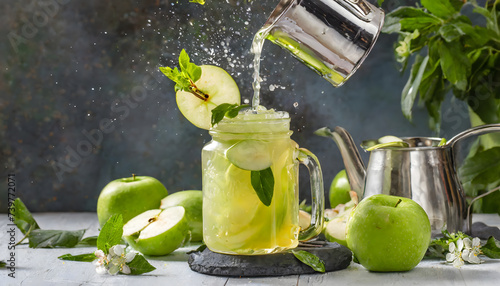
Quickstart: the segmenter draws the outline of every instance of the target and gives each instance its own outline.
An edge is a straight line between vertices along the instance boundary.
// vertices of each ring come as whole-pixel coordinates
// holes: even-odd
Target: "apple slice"
[[[254,140],[246,140],[237,143],[231,147],[226,151],[226,156],[229,161],[233,164],[239,168],[246,170],[255,171],[263,170],[269,168],[272,164],[272,155],[270,150],[268,144],[262,141]]]
[[[188,222],[190,230],[190,242],[197,242],[202,241],[203,237],[202,205],[203,196],[202,191],[198,190],[186,190],[184,191],[180,191],[167,196],[163,199],[161,201],[160,209],[164,209],[169,208],[175,206],[183,206],[185,209]]]
[[[188,233],[189,228],[184,207],[180,206],[176,206],[162,210],[149,210],[135,217],[125,224],[123,228],[123,237],[133,248],[145,255],[152,255],[157,256],[169,254],[182,245]]]
[[[236,104],[240,104],[240,93],[237,84],[229,74],[224,70],[216,66],[208,65],[201,65],[202,74],[199,80],[195,82],[196,87],[201,91],[209,96],[207,100],[202,100],[191,93],[186,91],[178,91],[176,94],[176,100],[178,107],[181,112],[191,123],[200,128],[207,130],[211,128],[211,112],[214,108],[223,103]]]

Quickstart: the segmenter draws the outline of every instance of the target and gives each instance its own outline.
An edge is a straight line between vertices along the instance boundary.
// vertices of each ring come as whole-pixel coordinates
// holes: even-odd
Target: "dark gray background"
[[[157,177],[170,192],[201,188],[200,150],[211,139],[207,131],[196,128],[183,117],[176,107],[173,83],[158,71],[158,66],[175,66],[180,49],[186,49],[195,63],[219,65],[233,75],[240,88],[243,99],[252,99],[250,42],[278,1],[264,1],[208,0],[204,6],[183,0],[175,1],[156,0],[84,1],[56,0],[34,1],[15,1],[1,0],[0,5],[0,53],[0,157],[2,178],[15,173],[16,183],[16,196],[21,198],[31,211],[95,211],[98,193],[111,180],[136,174]],[[331,140],[313,135],[314,130],[324,126],[341,126],[349,130],[358,144],[363,140],[390,134],[398,136],[436,136],[428,127],[426,110],[415,106],[413,123],[408,122],[400,111],[400,94],[409,73],[401,75],[397,69],[392,50],[396,35],[382,35],[366,61],[344,86],[335,88],[284,51],[268,42],[264,46],[262,67],[263,87],[262,102],[265,106],[289,112],[292,118],[293,139],[316,154],[322,163],[326,191],[334,175],[344,167],[338,149]],[[467,111],[463,103],[449,100],[443,107],[443,126],[439,136],[448,138],[469,127]],[[2,211],[6,211],[7,191],[6,179],[2,179],[0,206]],[[308,182],[305,169],[301,169],[301,197],[307,198]],[[406,1],[386,1],[383,8],[390,10]],[[270,85],[279,86],[271,92]],[[109,124],[106,129],[99,124]]]

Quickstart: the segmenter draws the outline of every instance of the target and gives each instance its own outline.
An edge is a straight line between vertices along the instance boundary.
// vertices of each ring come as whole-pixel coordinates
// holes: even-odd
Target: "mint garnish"
[[[164,74],[170,79],[176,83],[175,88],[176,92],[180,90],[192,93],[194,95],[200,99],[204,101],[208,100],[209,96],[197,88],[195,82],[199,80],[202,74],[201,67],[198,66],[190,61],[190,58],[186,51],[183,49],[179,56],[179,62],[180,70],[176,67],[173,69],[169,67],[159,67],[160,71]]]
[[[221,121],[224,117],[233,118],[237,116],[240,110],[244,108],[250,106],[245,104],[243,105],[224,103],[219,105],[212,110],[211,124],[214,126]]]
[[[316,271],[324,273],[325,271],[325,266],[323,261],[315,255],[309,252],[302,250],[292,250],[292,252],[296,258],[300,260],[303,263],[309,266]]]
[[[261,201],[265,206],[269,206],[272,201],[274,189],[274,178],[272,170],[269,166],[268,168],[263,170],[257,171],[251,171],[251,182],[252,186],[256,192],[257,195]]]

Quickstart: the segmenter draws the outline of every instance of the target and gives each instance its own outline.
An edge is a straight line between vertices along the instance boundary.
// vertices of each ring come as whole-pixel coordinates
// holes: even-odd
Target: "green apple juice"
[[[223,119],[210,133],[213,139],[203,148],[202,155],[203,177],[203,229],[204,241],[208,248],[215,252],[230,254],[255,255],[273,253],[296,247],[298,243],[299,230],[298,221],[298,194],[296,190],[298,183],[298,164],[296,159],[298,155],[298,145],[290,139],[291,132],[289,128],[290,118],[286,112],[276,112],[259,107],[239,114],[235,119]],[[269,206],[263,205],[251,183],[251,171],[270,167],[274,177],[274,188],[272,200]]]

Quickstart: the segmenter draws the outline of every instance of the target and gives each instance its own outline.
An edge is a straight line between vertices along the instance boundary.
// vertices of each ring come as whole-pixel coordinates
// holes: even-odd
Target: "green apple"
[[[339,172],[334,178],[331,184],[330,189],[329,196],[330,204],[331,208],[335,208],[338,204],[345,204],[351,200],[350,194],[351,188],[347,176],[345,168]]]
[[[429,245],[431,237],[431,227],[427,214],[419,204],[408,198],[380,194],[371,196],[362,200],[353,211],[346,227],[346,240],[348,246],[357,258],[361,265],[371,271],[387,272],[392,271],[407,271],[412,269],[422,260]]]
[[[342,245],[347,246],[346,235],[346,227],[350,212],[347,212],[342,215],[336,216],[331,220],[325,223],[325,227],[323,233],[328,241],[332,242],[336,242]]]
[[[110,217],[115,214],[121,214],[123,218],[124,223],[141,213],[147,210],[159,208],[161,199],[168,195],[168,191],[162,183],[153,177],[143,176],[137,176],[133,175],[132,177],[119,179],[113,181],[107,184],[100,193],[97,204],[97,214],[100,225],[103,226]]]
[[[189,228],[184,207],[180,206],[176,206],[165,209],[156,209],[147,211],[135,217],[126,223],[123,228],[123,238],[136,250],[145,255],[158,256],[166,255],[172,252],[182,245],[187,235]]]
[[[202,100],[190,92],[179,90],[176,94],[176,99],[177,105],[182,114],[193,124],[198,127],[204,129],[210,129],[211,123],[212,110],[219,105],[223,103],[236,104],[240,105],[240,93],[237,85],[231,76],[220,67],[209,65],[203,65],[201,66],[202,73],[200,79],[195,82],[196,87],[202,92],[208,96],[207,100]]]
[[[182,206],[185,208],[187,220],[189,225],[190,235],[190,241],[194,242],[198,242],[203,240],[203,232],[202,209],[202,202],[203,196],[202,191],[198,190],[187,190],[185,191],[180,191],[169,195],[163,199],[161,201],[160,209],[164,209],[175,206]]]

